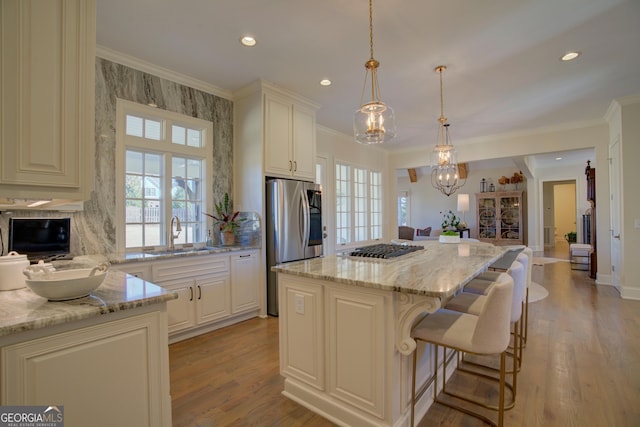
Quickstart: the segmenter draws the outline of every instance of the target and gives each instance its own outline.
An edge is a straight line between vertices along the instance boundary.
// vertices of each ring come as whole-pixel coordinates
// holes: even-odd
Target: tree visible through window
[[[182,231],[174,243],[192,243],[206,241],[206,212],[207,201],[205,189],[207,164],[211,164],[211,146],[212,124],[208,122],[120,100],[118,104],[118,115],[124,129],[119,130],[118,152],[123,156],[124,169],[121,173],[123,177],[124,194],[117,197],[117,206],[124,211],[124,244],[119,245],[129,250],[152,246],[166,246],[169,226],[172,217],[178,217],[182,226]]]

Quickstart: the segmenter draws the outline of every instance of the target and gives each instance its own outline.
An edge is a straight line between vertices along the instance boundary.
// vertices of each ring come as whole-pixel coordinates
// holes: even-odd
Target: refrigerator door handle
[[[303,226],[302,235],[302,249],[304,253],[309,243],[310,225],[310,208],[305,189],[303,188],[300,193],[301,199],[302,217],[303,215],[302,228]]]

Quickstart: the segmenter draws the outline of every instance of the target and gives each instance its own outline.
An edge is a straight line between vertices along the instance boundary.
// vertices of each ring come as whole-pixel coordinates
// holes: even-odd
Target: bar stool
[[[531,248],[524,246],[519,255],[523,254],[527,256],[527,263],[525,264],[526,272],[526,292],[524,306],[524,310],[523,331],[522,335],[523,339],[523,349],[526,345],[528,336],[528,322],[529,300],[529,290],[532,280],[533,252]],[[482,273],[471,281],[464,289],[465,292],[484,294],[490,284],[485,282],[493,282],[499,273],[494,271],[488,271]],[[513,247],[518,249],[521,247]]]
[[[439,403],[480,419],[491,425],[501,427],[504,421],[505,357],[510,339],[510,321],[511,301],[513,297],[513,279],[507,274],[502,274],[486,295],[485,302],[478,316],[445,309],[441,309],[424,317],[412,330],[412,339],[435,345],[434,370],[434,402]],[[454,350],[481,355],[500,354],[500,371],[498,405],[498,424],[481,414],[460,406],[438,399],[438,346]],[[411,425],[414,425],[416,395],[415,391],[416,377],[417,351],[413,352],[413,360],[411,412]],[[446,393],[446,379],[447,357],[443,363],[443,393]],[[463,400],[474,401],[464,397]]]
[[[517,388],[517,374],[521,365],[523,344],[522,337],[522,320],[525,295],[526,291],[526,269],[522,262],[526,263],[527,259],[526,255],[520,253],[506,273],[512,278],[514,285],[511,303],[510,322],[514,339],[513,365],[513,369],[505,373],[513,375],[512,383],[506,386],[512,390],[512,399],[505,409],[512,409],[515,403]],[[451,299],[443,308],[469,314],[478,315],[483,310],[488,296],[464,292]],[[477,371],[460,368],[463,371],[491,379],[496,378]],[[485,369],[494,369],[491,367],[477,363],[464,361],[467,363],[481,367]],[[497,407],[476,402],[490,409],[495,409]]]

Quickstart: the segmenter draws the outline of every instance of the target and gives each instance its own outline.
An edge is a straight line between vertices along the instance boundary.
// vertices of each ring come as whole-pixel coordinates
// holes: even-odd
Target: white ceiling
[[[450,121],[454,145],[474,138],[601,120],[613,98],[640,94],[640,0],[443,0],[435,2],[420,0],[374,0],[374,57],[380,61],[379,77],[382,99],[396,110],[398,129],[397,143],[388,149],[406,148],[435,142],[439,102],[439,81],[433,67],[444,63],[448,68],[444,75],[445,114]],[[97,0],[97,44],[214,85],[230,93],[258,79],[271,81],[323,105],[317,113],[317,123],[351,135],[353,111],[359,106],[364,79],[364,64],[369,56],[368,0],[331,0],[317,1],[281,0]],[[238,39],[249,32],[259,40],[256,47],[244,48]],[[563,64],[558,57],[570,50],[582,51],[582,57]],[[333,80],[333,86],[323,87],[318,84],[323,77]]]

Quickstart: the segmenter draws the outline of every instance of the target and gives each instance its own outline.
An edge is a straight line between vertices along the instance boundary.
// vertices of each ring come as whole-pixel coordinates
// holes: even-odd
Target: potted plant
[[[239,211],[233,211],[231,204],[229,194],[225,193],[223,200],[214,204],[215,214],[204,213],[214,220],[213,225],[219,228],[221,240],[223,245],[230,245],[235,243],[235,232],[240,225],[240,223],[244,219],[238,219]]]
[[[574,231],[570,231],[572,232],[569,232],[564,236],[568,243],[576,243],[577,241],[577,233]]]
[[[443,219],[441,225],[443,230],[439,237],[439,242],[444,243],[460,243],[460,238],[459,231],[457,231],[460,224],[460,220],[451,210],[443,212]]]

